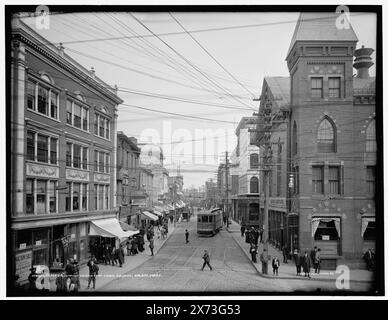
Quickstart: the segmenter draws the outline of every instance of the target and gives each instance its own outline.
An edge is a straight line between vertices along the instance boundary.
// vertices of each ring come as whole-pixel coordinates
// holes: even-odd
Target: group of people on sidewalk
[[[310,270],[312,266],[315,270],[315,273],[318,274],[320,273],[321,263],[321,249],[315,246],[313,250],[311,250],[310,254],[306,251],[302,256],[297,248],[294,251],[294,260],[296,268],[296,275],[300,277],[303,268],[304,276],[310,278]]]

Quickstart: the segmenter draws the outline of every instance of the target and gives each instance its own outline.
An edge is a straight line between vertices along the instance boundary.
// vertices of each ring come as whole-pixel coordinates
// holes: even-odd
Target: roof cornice
[[[110,86],[102,82],[102,83],[94,79],[87,73],[86,69],[75,61],[73,62],[69,61],[68,59],[63,57],[52,49],[47,46],[48,41],[39,35],[23,23],[19,23],[17,28],[12,29],[12,41],[16,40],[22,42],[27,46],[56,64],[65,70],[102,94],[115,104],[120,104],[124,102],[121,98],[107,88],[105,88]]]

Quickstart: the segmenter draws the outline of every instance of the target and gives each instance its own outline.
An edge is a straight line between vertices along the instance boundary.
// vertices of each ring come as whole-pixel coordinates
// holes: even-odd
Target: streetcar
[[[221,209],[217,208],[214,209],[201,211],[197,213],[197,233],[200,235],[215,235],[221,229],[222,225],[222,216],[223,214]]]

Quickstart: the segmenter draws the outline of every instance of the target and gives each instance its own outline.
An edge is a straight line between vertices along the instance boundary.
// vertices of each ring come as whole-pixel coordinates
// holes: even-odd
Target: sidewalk
[[[89,272],[88,268],[86,264],[81,266],[80,271],[80,283],[81,287],[79,292],[91,292],[98,291],[112,281],[123,275],[136,268],[151,258],[150,251],[148,246],[149,242],[145,239],[144,251],[139,253],[134,256],[129,256],[125,255],[125,261],[122,267],[102,264],[98,264],[99,269],[99,273],[96,279],[96,289],[87,289]],[[155,256],[158,252],[164,245],[174,231],[174,224],[169,222],[168,229],[168,234],[166,239],[158,239],[155,235],[154,242],[154,254]],[[51,290],[54,291],[56,290],[55,279],[50,279],[51,286]]]
[[[259,243],[258,248],[257,263],[251,263],[256,269],[259,274],[263,277],[285,279],[293,279],[311,281],[310,279],[322,281],[332,281],[337,279],[340,273],[337,273],[333,270],[321,270],[319,274],[315,274],[312,268],[310,273],[311,279],[305,278],[302,272],[302,276],[296,276],[296,268],[293,260],[288,260],[288,263],[283,263],[283,256],[282,252],[278,250],[270,244],[268,244],[268,252],[272,260],[273,257],[277,256],[280,262],[279,276],[272,276],[272,267],[271,262],[268,267],[268,275],[262,274],[261,269],[260,255],[263,251],[263,244]],[[245,236],[241,237],[240,225],[232,220],[227,231],[230,232],[236,242],[245,253],[249,260],[251,261],[251,256],[249,252],[250,244],[245,242]],[[350,269],[350,280],[357,282],[373,282],[373,273],[367,270],[355,269]]]

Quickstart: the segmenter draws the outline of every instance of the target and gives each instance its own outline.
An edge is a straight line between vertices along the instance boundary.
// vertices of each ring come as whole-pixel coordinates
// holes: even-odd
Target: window
[[[369,124],[366,131],[366,152],[376,152],[377,150],[376,139],[375,120],[373,119]]]
[[[367,193],[369,194],[373,194],[374,196],[375,190],[375,166],[367,166],[366,171],[366,175]]]
[[[76,168],[80,168],[81,166],[81,146],[74,144],[73,145],[73,167]]]
[[[329,193],[332,194],[340,194],[340,167],[336,166],[329,166]]]
[[[110,187],[109,185],[105,185],[105,202],[104,209],[109,209],[109,193]]]
[[[71,191],[72,193],[71,187],[71,183],[69,182],[66,183],[67,188],[66,197],[66,205],[65,209],[67,212],[71,211]]]
[[[36,179],[26,179],[26,214],[42,214],[53,213],[57,212],[57,191],[56,189],[57,185],[57,181]]]
[[[324,221],[320,221],[317,229],[315,233],[314,238],[316,240],[338,240],[339,238],[338,232],[336,227],[335,224],[334,220],[325,222]]]
[[[105,138],[109,140],[110,140],[110,123],[108,119],[105,119],[105,125],[106,133],[105,131],[106,135]]]
[[[74,104],[73,125],[78,128],[81,128],[81,106],[76,103],[74,103]]]
[[[80,209],[80,183],[73,183],[73,201],[72,199],[73,205],[73,211],[81,210]]]
[[[87,169],[88,155],[88,148],[84,147],[82,149],[82,168],[86,170]]]
[[[26,179],[26,214],[34,214],[34,180],[32,179]]]
[[[36,100],[36,83],[31,81],[28,81],[27,84],[27,108],[34,110],[35,110]]]
[[[69,166],[70,167],[72,163],[72,144],[70,143],[66,143],[66,166]]]
[[[56,212],[57,210],[57,203],[56,190],[56,186],[57,182],[53,181],[50,181],[49,184],[49,188],[48,192],[49,196],[49,212],[52,213]]]
[[[258,154],[255,153],[250,155],[250,168],[253,169],[257,169],[259,166],[259,158]]]
[[[110,120],[102,115],[97,114],[95,115],[95,119],[94,128],[95,134],[103,138],[110,140]]]
[[[292,140],[292,149],[293,155],[296,155],[297,153],[297,126],[295,120],[293,125]]]
[[[336,152],[335,131],[334,126],[328,118],[324,118],[321,122],[318,128],[317,137],[317,144],[318,152],[321,153],[325,153]]]
[[[49,117],[56,119],[58,118],[58,108],[59,96],[57,92],[29,79],[27,85],[27,108],[38,112]]]
[[[338,77],[329,77],[329,97],[332,98],[340,98],[340,78]]]
[[[67,142],[66,155],[66,166],[72,167],[75,168],[81,168],[87,170],[88,166],[87,164],[88,160],[88,148],[71,142]]]
[[[58,94],[52,91],[51,90],[50,103],[50,116],[53,118],[57,119],[58,117]]]
[[[95,184],[94,187],[94,209],[97,210],[98,208],[98,184]]]
[[[363,240],[370,241],[375,241],[376,239],[376,222],[374,221],[369,221],[366,229],[363,236]]]
[[[313,193],[319,194],[323,194],[324,192],[324,182],[323,178],[324,174],[323,173],[324,167],[322,166],[313,166],[312,169],[313,180],[312,181],[313,189]]]
[[[86,131],[88,131],[88,124],[89,120],[88,122],[89,116],[89,110],[85,108],[82,108],[82,129]]]
[[[250,180],[250,193],[258,193],[259,191],[259,182],[257,177],[252,177]]]
[[[39,86],[38,87],[38,112],[46,115],[48,114],[49,106],[49,90],[43,87]]]
[[[208,219],[209,224],[210,223],[213,222],[213,216],[209,216]]]
[[[88,131],[89,117],[89,112],[88,108],[80,104],[69,99],[68,98],[66,104],[67,112],[67,116],[66,120],[67,124],[68,124],[85,131]]]
[[[314,77],[312,78],[311,79],[311,97],[314,98],[323,98],[323,78],[319,77]]]
[[[110,154],[102,151],[95,150],[94,153],[94,157],[95,157],[94,161],[95,167],[95,171],[103,173],[109,173],[110,171]]]
[[[98,201],[98,208],[96,209],[101,210],[103,209],[104,197],[104,185],[99,185],[98,188],[99,186]]]
[[[72,110],[72,101],[67,99],[66,104],[67,114],[66,118],[66,122],[67,124],[72,125],[73,121]]]
[[[48,138],[47,136],[43,136],[39,134],[38,133],[37,148],[37,161],[42,162],[48,162]]]
[[[55,138],[50,138],[50,163],[52,164],[56,164],[57,162],[57,139]]]
[[[30,160],[35,161],[35,133],[30,131],[27,131],[27,160]]]

